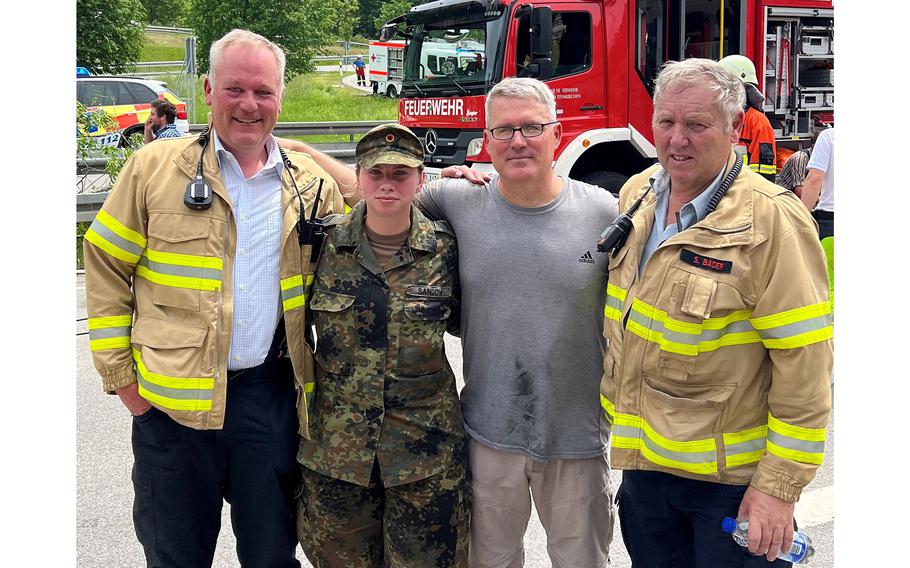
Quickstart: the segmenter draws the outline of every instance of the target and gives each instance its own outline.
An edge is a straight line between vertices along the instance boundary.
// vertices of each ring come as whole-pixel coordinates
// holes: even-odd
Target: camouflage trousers
[[[449,468],[424,480],[391,487],[383,487],[380,480],[378,462],[374,464],[369,486],[365,487],[329,477],[303,467],[302,491],[298,503],[297,533],[304,553],[316,568],[343,567],[347,568],[466,567],[467,563],[470,505],[465,463],[459,460]]]

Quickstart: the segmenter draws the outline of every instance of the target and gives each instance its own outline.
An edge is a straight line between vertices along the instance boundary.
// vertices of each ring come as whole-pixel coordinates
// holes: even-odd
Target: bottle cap
[[[731,534],[734,533],[737,528],[737,524],[736,519],[729,517],[725,517],[722,522],[722,529],[726,532]]]

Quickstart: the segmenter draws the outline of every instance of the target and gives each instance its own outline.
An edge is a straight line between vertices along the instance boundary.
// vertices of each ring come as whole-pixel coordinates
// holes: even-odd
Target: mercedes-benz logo
[[[436,152],[438,145],[438,135],[434,129],[428,129],[425,135],[425,148],[427,155],[432,155]]]

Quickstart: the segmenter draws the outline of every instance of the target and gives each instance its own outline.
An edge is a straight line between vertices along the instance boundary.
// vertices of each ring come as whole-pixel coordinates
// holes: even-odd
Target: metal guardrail
[[[196,32],[193,29],[187,28],[167,27],[163,26],[158,26],[148,25],[144,28],[149,32],[173,33],[188,34],[192,35]]]
[[[379,121],[347,121],[325,122],[284,122],[276,123],[273,133],[278,136],[296,135],[294,136],[311,135],[344,134],[352,135],[364,133],[377,126],[394,122],[393,120],[383,120]],[[191,124],[189,128],[191,133],[201,132],[207,125],[203,124]]]

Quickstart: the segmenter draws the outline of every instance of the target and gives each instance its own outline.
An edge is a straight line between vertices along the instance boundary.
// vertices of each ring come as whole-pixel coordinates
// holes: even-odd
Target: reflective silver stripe
[[[780,434],[769,428],[768,437],[768,441],[778,446],[789,449],[807,453],[820,454],[824,452],[824,441],[809,441],[801,440]]]
[[[789,324],[761,330],[757,330],[762,339],[784,339],[796,336],[804,333],[823,329],[833,324],[833,314],[825,314],[816,317]]]
[[[764,436],[755,439],[731,444],[725,446],[725,453],[729,456],[752,452],[765,449],[766,445]]]
[[[288,289],[281,291],[283,302],[305,294],[305,289],[303,285],[299,285]]]
[[[618,298],[611,295],[608,295],[606,299],[606,305],[609,307],[614,309],[618,311],[622,311],[623,304],[622,300]]]
[[[131,326],[126,326],[124,327],[112,327],[89,330],[89,334],[90,340],[106,339],[116,337],[129,337],[131,333]]]
[[[137,256],[142,255],[144,249],[136,244],[121,237],[102,224],[97,218],[89,228],[105,240],[117,247]]]
[[[141,371],[137,367],[137,375],[142,386],[146,390],[160,396],[172,399],[195,400],[212,400],[214,389],[177,389],[165,387],[151,382],[144,377]]]
[[[142,256],[139,261],[139,265],[147,267],[151,271],[161,274],[184,277],[221,281],[221,277],[222,270],[215,268],[201,268],[162,263],[148,259],[146,256]]]
[[[614,424],[612,428],[612,435],[627,438],[640,439],[652,451],[656,454],[668,459],[684,463],[699,464],[711,463],[717,461],[717,456],[716,451],[696,452],[676,452],[660,446],[654,441],[649,438],[640,428]]]
[[[646,316],[632,308],[630,315],[631,320],[648,329],[661,333],[664,339],[670,342],[689,345],[697,345],[702,342],[715,341],[728,334],[755,331],[751,324],[746,320],[735,321],[728,324],[722,329],[703,329],[699,335],[665,329],[663,323]]]

